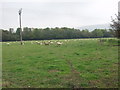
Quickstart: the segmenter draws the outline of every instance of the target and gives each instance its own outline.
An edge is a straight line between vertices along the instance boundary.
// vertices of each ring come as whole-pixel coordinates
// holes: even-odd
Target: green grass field
[[[2,76],[2,84],[4,88],[56,88],[94,88],[92,87],[101,88],[117,88],[118,86],[118,49],[117,42],[109,42],[109,40],[106,41],[102,43],[99,42],[98,39],[79,39],[72,39],[68,41],[62,40],[58,40],[64,44],[59,46],[55,44],[55,41],[59,41],[57,40],[50,40],[54,42],[52,45],[37,45],[34,40],[32,44],[31,41],[25,41],[24,40],[25,44],[21,46],[19,42],[10,42],[10,45],[5,44],[8,42],[3,42],[2,45],[2,57],[2,71],[3,69]]]

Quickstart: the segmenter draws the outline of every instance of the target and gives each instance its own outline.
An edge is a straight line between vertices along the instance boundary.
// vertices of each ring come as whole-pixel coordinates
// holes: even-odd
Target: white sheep
[[[64,43],[62,42],[57,42],[57,45],[62,45]]]
[[[11,44],[9,43],[5,43],[9,46]]]
[[[22,44],[23,45],[25,45],[24,41]]]
[[[42,43],[38,42],[36,43],[39,45]]]
[[[52,41],[47,41],[50,43]]]
[[[35,40],[36,44],[40,45],[40,42],[36,41]]]
[[[53,44],[52,40],[50,43]]]
[[[42,43],[41,41],[40,45],[44,44]]]
[[[44,42],[45,45],[49,45],[51,43],[49,42]]]

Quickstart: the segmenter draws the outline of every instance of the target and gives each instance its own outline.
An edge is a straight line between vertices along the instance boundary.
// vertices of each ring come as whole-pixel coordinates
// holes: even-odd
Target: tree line
[[[99,38],[112,37],[116,36],[115,31],[111,29],[95,29],[92,31],[86,30],[88,29],[82,30],[81,30],[73,28],[62,27],[62,28],[57,27],[53,28],[42,28],[44,29],[40,28],[32,28],[24,27],[22,31],[23,40],[43,40],[58,39],[70,39],[85,38]],[[15,29],[11,28],[8,30],[3,30],[2,28],[2,41],[16,41],[20,40],[20,28],[16,28],[18,29],[14,31],[14,30]]]

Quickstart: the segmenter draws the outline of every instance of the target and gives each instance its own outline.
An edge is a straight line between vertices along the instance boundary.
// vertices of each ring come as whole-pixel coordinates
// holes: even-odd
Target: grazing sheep
[[[23,41],[22,45],[26,44],[24,43]]]
[[[60,42],[57,42],[57,45],[62,45],[64,43]]]
[[[53,44],[52,40],[50,43],[51,44]]]
[[[37,43],[38,43],[38,41],[34,41]]]
[[[51,43],[49,42],[44,42],[45,45],[49,45]]]
[[[47,41],[50,43],[52,41]]]
[[[39,42],[36,43],[39,45],[41,45],[41,43]]]
[[[11,44],[9,43],[5,43],[9,46]]]
[[[41,45],[42,45],[42,41],[41,43],[38,44]]]
[[[36,41],[35,40],[36,44],[40,45],[40,42]]]

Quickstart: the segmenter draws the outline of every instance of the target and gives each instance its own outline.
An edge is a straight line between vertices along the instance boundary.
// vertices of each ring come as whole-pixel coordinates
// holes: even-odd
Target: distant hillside
[[[91,31],[95,29],[111,29],[110,24],[100,24],[96,25],[91,25],[87,26],[79,27],[80,30],[87,29]]]

